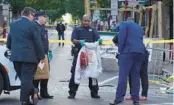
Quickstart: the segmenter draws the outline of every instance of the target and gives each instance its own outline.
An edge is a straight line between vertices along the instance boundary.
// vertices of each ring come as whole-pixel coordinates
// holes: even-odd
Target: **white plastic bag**
[[[100,48],[97,42],[93,43],[85,43],[85,46],[82,47],[78,55],[76,66],[75,71],[75,82],[76,84],[80,84],[80,80],[83,78],[89,78],[89,77],[93,78],[97,78],[98,76],[102,71],[101,59],[100,52]],[[80,66],[80,55],[82,51],[85,52],[87,52],[88,57],[88,61],[89,63],[86,69],[82,69]]]

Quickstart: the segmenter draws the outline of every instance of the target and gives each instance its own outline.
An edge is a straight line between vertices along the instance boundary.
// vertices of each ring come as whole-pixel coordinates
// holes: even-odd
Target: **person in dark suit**
[[[42,10],[40,11],[38,11],[35,15],[36,20],[35,22],[38,26],[41,32],[41,36],[44,48],[45,54],[48,58],[49,46],[48,35],[48,31],[45,27],[46,19],[45,15],[46,17],[46,12]],[[50,96],[48,93],[48,79],[42,78],[43,79],[38,79],[33,81],[35,88],[38,88],[40,82],[40,97],[41,95],[40,100],[41,98],[52,99],[53,97],[54,96]],[[49,72],[47,72],[48,74],[49,76]]]
[[[121,103],[124,99],[124,97],[126,93],[127,83],[127,79],[130,72],[131,80],[131,94],[133,102],[134,105],[139,105],[139,100],[140,82],[140,68],[144,59],[144,56],[146,49],[143,43],[143,38],[144,32],[142,28],[137,24],[133,21],[133,18],[128,18],[128,20],[123,22],[119,25],[118,46],[118,50],[120,54],[119,54],[118,58],[119,72],[119,76],[118,85],[116,93],[116,98],[114,102],[115,103],[110,103],[110,105],[117,105]]]
[[[10,59],[14,63],[14,67],[21,81],[21,87],[20,98],[22,105],[31,105],[29,101],[29,98],[31,94],[33,98],[33,105],[37,105],[38,100],[37,93],[38,95],[38,90],[34,88],[33,83],[33,79],[37,68],[37,64],[41,61],[43,63],[44,63],[45,55],[43,45],[41,39],[40,33],[38,28],[37,25],[32,22],[34,18],[35,11],[34,9],[29,7],[25,7],[22,12],[22,17],[10,24],[10,30],[7,41],[7,48],[11,50],[11,54]]]
[[[140,77],[141,81],[142,89],[141,97],[139,98],[142,102],[143,101],[147,100],[148,90],[149,85],[148,82],[148,65],[149,53],[147,49],[146,50],[144,56],[145,57],[141,66],[140,73]],[[113,43],[117,46],[118,46],[118,35],[116,35],[113,39]],[[129,73],[129,81],[130,89],[131,87],[131,73]],[[132,98],[133,97],[129,96],[125,99],[128,100],[132,100]],[[117,53],[116,58],[118,58],[119,54],[118,55]],[[130,90],[130,95],[131,93],[131,89]]]
[[[65,29],[66,29],[64,24],[61,22],[59,24],[58,22],[56,29],[58,33],[58,37],[60,41],[61,39],[64,40],[65,40],[64,33]],[[64,43],[62,43],[62,46],[64,46]],[[60,47],[61,43],[59,43],[59,45]]]

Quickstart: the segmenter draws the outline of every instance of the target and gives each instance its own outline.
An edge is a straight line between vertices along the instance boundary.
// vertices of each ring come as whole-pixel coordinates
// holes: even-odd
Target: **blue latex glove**
[[[101,39],[98,39],[98,43],[101,45],[103,43],[103,39],[99,38]]]
[[[53,57],[53,55],[52,51],[49,51],[48,54],[49,61],[51,61]]]
[[[84,40],[80,40],[80,45],[82,46],[86,45],[84,43],[86,42]]]

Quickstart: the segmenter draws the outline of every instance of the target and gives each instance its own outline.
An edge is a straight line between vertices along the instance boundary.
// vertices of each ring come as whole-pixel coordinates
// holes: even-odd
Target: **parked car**
[[[16,74],[13,64],[14,63],[9,60],[11,53],[6,47],[5,45],[0,45],[0,96],[4,90],[5,95],[6,94],[10,94],[10,91],[20,89],[20,85],[21,83],[19,79]]]

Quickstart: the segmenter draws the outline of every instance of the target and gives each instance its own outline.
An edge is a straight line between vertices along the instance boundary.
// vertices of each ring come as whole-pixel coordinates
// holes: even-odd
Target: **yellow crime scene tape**
[[[145,45],[146,44],[148,43],[152,44],[156,44],[169,43],[174,43],[174,42],[173,38],[172,40],[151,40],[147,39],[149,40],[144,40]],[[52,43],[59,43],[72,44],[71,40],[54,40],[50,39],[49,42]],[[103,45],[110,45],[114,43],[110,40],[104,40],[103,43]],[[0,37],[0,41],[2,41],[6,42],[7,39],[1,38]]]
[[[146,44],[148,43],[155,44],[168,43],[174,43],[174,40],[144,40],[145,45]],[[61,42],[67,44],[72,44],[71,40],[49,40],[50,43],[60,43]],[[103,45],[110,45],[114,43],[110,40],[104,40],[103,43]]]
[[[173,38],[172,40],[151,40],[147,39],[149,40],[144,40],[144,43],[147,44],[147,43],[154,44],[170,43],[174,43],[174,42]],[[49,42],[52,43],[59,43],[72,44],[71,40],[54,40],[50,39]],[[103,43],[103,45],[110,45],[114,43],[110,40],[104,40]],[[149,83],[152,84],[161,84],[161,82],[160,81],[150,80],[149,79]],[[166,81],[170,81],[174,79],[174,75],[170,76],[167,78],[166,77]],[[0,41],[6,42],[7,40],[8,39],[2,38],[0,38]],[[126,86],[129,88],[129,85]]]
[[[154,84],[158,85],[162,83],[159,81],[152,80],[148,80],[149,82],[149,84]],[[130,88],[129,82],[127,85],[127,88]]]
[[[6,28],[0,27],[0,31],[2,31],[4,29],[9,29],[9,27],[4,27]],[[57,25],[45,25],[48,27],[55,27]]]
[[[167,83],[171,83],[174,82],[174,75],[172,75],[170,76],[163,80]],[[161,81],[149,80],[149,83],[152,84],[161,84],[163,82]]]
[[[161,84],[161,81],[149,80],[148,79],[149,84],[154,84],[158,85]],[[127,88],[130,88],[129,82],[127,85]]]
[[[158,85],[162,83],[159,81],[152,80],[148,80],[149,82],[149,84]],[[128,82],[127,87],[129,90],[130,88],[130,86]]]
[[[174,40],[144,40],[145,45],[146,44],[148,43],[155,44],[168,43],[174,43]],[[61,42],[67,44],[72,44],[71,40],[49,40],[50,43],[60,43]],[[103,43],[103,45],[110,45],[114,43],[110,40],[104,40]]]
[[[174,81],[174,75],[169,76],[166,80],[167,82],[171,82]]]

